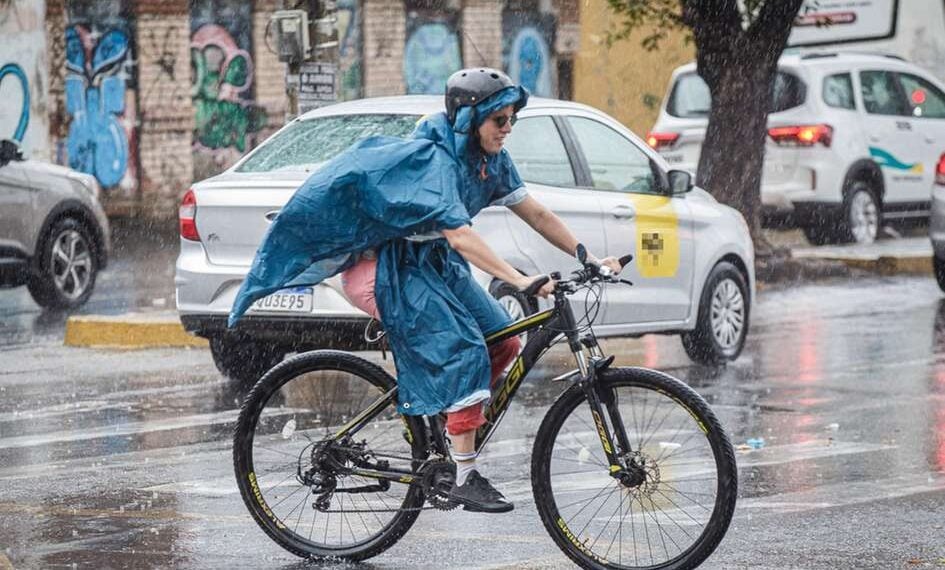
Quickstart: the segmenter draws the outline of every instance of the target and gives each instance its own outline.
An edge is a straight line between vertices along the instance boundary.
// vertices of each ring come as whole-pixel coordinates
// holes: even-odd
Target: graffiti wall
[[[358,0],[339,0],[337,4],[338,30],[340,68],[338,83],[338,97],[340,101],[356,99],[363,97],[362,78],[362,61],[361,12]]]
[[[444,12],[429,10],[412,10],[407,12],[406,41],[404,56],[404,75],[407,94],[443,94],[446,81],[452,73],[462,68],[462,59],[458,26],[458,14],[454,12]]]
[[[47,102],[48,66],[44,23],[45,15],[45,3],[41,0],[14,0],[0,3],[0,58],[0,139],[13,139],[19,142],[25,155],[46,161],[50,159],[49,127],[46,109]]]
[[[545,97],[554,97],[554,67],[555,63],[552,56],[554,43],[555,20],[553,15],[520,11],[505,10],[503,14],[503,64],[506,71],[512,79],[526,87],[533,94]]]
[[[254,76],[251,43],[251,3],[237,0],[197,0],[191,2],[191,35],[192,97],[196,115],[194,138],[194,178],[199,179],[214,175],[232,164],[257,143],[255,135],[265,124],[265,114],[261,107],[254,104],[253,85]]]
[[[110,198],[132,198],[137,189],[136,86],[133,22],[119,0],[106,0],[97,2],[72,2],[67,5],[67,25],[65,31],[65,92],[66,112],[69,118],[68,134],[64,144],[66,151],[57,153],[60,159],[74,169],[94,175]]]

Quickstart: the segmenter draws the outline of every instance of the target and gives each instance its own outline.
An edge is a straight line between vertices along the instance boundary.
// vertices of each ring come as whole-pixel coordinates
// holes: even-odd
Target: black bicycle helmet
[[[474,106],[502,89],[515,85],[509,76],[499,70],[488,68],[470,68],[458,71],[451,75],[447,81],[445,100],[448,119],[450,124],[454,123],[458,109],[463,106]]]

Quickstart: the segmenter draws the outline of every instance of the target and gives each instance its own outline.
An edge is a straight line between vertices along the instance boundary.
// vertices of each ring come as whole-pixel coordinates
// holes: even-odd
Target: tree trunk
[[[767,117],[774,67],[762,58],[746,58],[743,53],[743,61],[726,66],[718,75],[718,81],[710,85],[712,104],[708,125],[698,165],[697,184],[712,193],[718,200],[739,210],[748,223],[758,258],[771,255],[773,250],[761,231],[761,205],[760,188],[767,135]]]

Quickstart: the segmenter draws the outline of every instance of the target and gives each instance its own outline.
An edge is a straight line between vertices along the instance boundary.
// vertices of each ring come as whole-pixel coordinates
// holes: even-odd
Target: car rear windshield
[[[361,115],[342,115],[314,118],[294,122],[277,134],[235,170],[239,172],[269,172],[281,170],[310,170],[335,156],[357,141],[375,135],[405,137],[413,131],[420,115],[365,114]]]
[[[711,104],[711,98],[708,86],[698,74],[693,72],[680,75],[673,88],[667,106],[667,112],[673,116],[683,118],[697,118],[708,117]],[[789,73],[779,71],[776,76],[771,104],[769,112],[774,113],[800,106],[804,102],[806,95],[806,85],[801,79]]]

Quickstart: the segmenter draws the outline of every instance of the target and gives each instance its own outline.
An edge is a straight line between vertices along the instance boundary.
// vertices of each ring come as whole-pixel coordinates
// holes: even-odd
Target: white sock
[[[476,452],[466,453],[461,453],[453,452],[452,455],[457,466],[456,471],[456,485],[460,486],[464,484],[469,474],[476,469]]]

